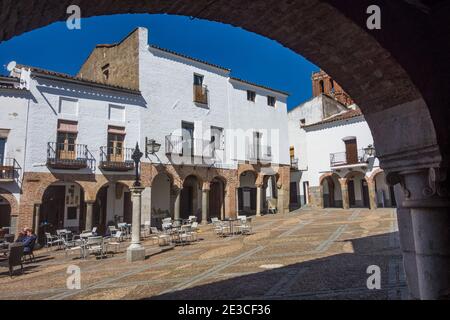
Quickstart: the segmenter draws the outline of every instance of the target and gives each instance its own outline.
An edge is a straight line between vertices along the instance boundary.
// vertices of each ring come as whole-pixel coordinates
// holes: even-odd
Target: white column
[[[86,217],[85,226],[85,230],[92,230],[93,228],[93,211],[94,201],[86,201]]]
[[[414,170],[397,173],[395,179],[391,173],[389,180],[399,183],[405,196],[401,206],[410,210],[412,231],[414,239],[415,261],[417,269],[417,277],[408,279],[409,283],[416,281],[420,294],[420,299],[425,300],[448,299],[450,290],[450,238],[449,234],[450,226],[450,203],[448,191],[446,184],[446,172],[437,168],[433,168],[429,170]],[[400,230],[400,234],[404,235],[405,230]],[[412,263],[410,258],[407,262],[405,255],[405,262]],[[400,225],[401,229],[406,225]]]
[[[262,200],[262,196],[263,186],[261,185],[257,185],[257,189],[256,210],[256,214],[257,216],[261,216],[261,210]]]
[[[35,224],[34,230],[35,234],[38,238],[36,241],[36,243],[38,243],[39,237],[39,231],[40,213],[40,209],[41,205],[40,203],[36,203],[35,206],[35,217],[34,226]],[[11,234],[11,229],[10,232]]]
[[[132,262],[145,260],[145,248],[141,244],[140,238],[141,222],[142,200],[142,193],[145,188],[141,187],[132,187],[130,189],[132,196],[132,205],[133,209],[132,218],[132,241],[130,245],[127,250],[127,261]]]

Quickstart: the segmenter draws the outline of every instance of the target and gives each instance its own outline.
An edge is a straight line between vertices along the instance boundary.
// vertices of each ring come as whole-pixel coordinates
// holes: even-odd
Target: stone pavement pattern
[[[158,249],[149,242],[144,242],[149,256],[146,261],[130,264],[125,261],[125,251],[128,244],[123,245],[120,253],[102,260],[91,257],[85,260],[66,258],[63,252],[42,250],[36,254],[36,263],[25,264],[25,274],[9,278],[6,268],[0,268],[0,299],[401,299],[408,298],[399,245],[395,209],[383,209],[374,211],[356,209],[352,210],[301,210],[285,215],[271,215],[254,219],[252,235],[223,238],[218,238],[209,227],[203,227],[199,236],[201,242],[152,255]],[[371,264],[381,267],[382,290],[368,290],[366,284],[369,275],[365,272]],[[78,265],[81,269],[81,290],[69,290],[66,285],[68,265]]]

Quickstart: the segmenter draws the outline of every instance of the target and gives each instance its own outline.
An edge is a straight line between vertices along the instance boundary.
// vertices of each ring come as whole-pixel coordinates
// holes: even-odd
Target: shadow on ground
[[[155,296],[147,299],[181,300],[242,299],[399,299],[406,298],[406,286],[404,278],[401,253],[398,247],[398,232],[362,238],[342,240],[338,242],[346,242],[349,252],[287,266],[271,270],[258,272],[229,279],[206,284],[200,284],[194,287]],[[368,290],[367,285],[367,279],[371,276],[367,272],[367,268],[372,265],[378,265],[381,270],[381,290]],[[276,264],[277,260],[270,262]]]

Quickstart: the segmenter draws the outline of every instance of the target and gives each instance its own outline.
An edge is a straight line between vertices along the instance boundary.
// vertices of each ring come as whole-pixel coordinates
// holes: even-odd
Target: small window
[[[272,96],[268,96],[268,105],[272,107],[275,107],[276,102],[276,98]]]
[[[256,92],[249,90],[247,90],[247,100],[253,102],[255,102],[256,96]]]
[[[194,85],[198,86],[202,86],[203,84],[204,77],[202,75],[194,74]]]
[[[107,64],[102,67],[102,71],[103,77],[105,81],[109,79],[110,72],[109,71],[110,64]]]
[[[301,119],[300,121],[300,125],[301,127],[305,126],[306,122],[306,119]]]
[[[325,91],[324,84],[323,80],[320,80],[319,84],[320,88],[320,93],[324,93]]]

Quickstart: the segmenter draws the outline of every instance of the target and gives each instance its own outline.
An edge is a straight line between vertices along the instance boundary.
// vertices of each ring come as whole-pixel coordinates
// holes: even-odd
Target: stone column
[[[204,225],[208,223],[209,211],[209,200],[210,190],[209,186],[204,186],[202,192],[202,222],[200,222]]]
[[[263,185],[257,185],[257,191],[256,208],[256,214],[257,216],[261,216],[262,197],[262,195]]]
[[[180,189],[175,192],[177,192],[175,197],[174,212],[174,219],[180,219],[181,215],[180,213],[181,207],[181,193],[182,189],[180,187]]]
[[[85,226],[85,230],[89,230],[89,231],[93,229],[93,208],[95,201],[86,201],[86,217]]]
[[[132,187],[130,189],[132,196],[132,241],[130,245],[127,250],[127,261],[132,262],[145,260],[145,248],[141,244],[140,238],[141,224],[142,198],[142,193],[145,188],[143,187]]]
[[[444,169],[432,168],[428,170],[415,170],[400,172],[395,178],[403,190],[405,196],[401,206],[410,210],[412,228],[414,239],[415,259],[417,270],[417,279],[407,279],[410,283],[416,281],[420,294],[420,299],[424,300],[445,299],[450,299],[450,204],[449,193],[446,184],[447,175]],[[393,181],[392,174],[389,180]],[[407,262],[411,264],[412,260]]]
[[[38,237],[36,241],[37,245],[38,244],[39,240],[39,229],[40,213],[41,203],[35,203],[35,208],[34,225],[34,229],[35,235]]]
[[[376,210],[377,208],[376,191],[375,182],[373,181],[368,181],[369,200],[370,204],[370,209],[372,210]]]
[[[341,188],[342,197],[343,205],[343,209],[344,209],[348,210],[350,207],[349,201],[349,197],[348,188],[347,179],[343,178],[344,179],[339,179],[340,184]]]

